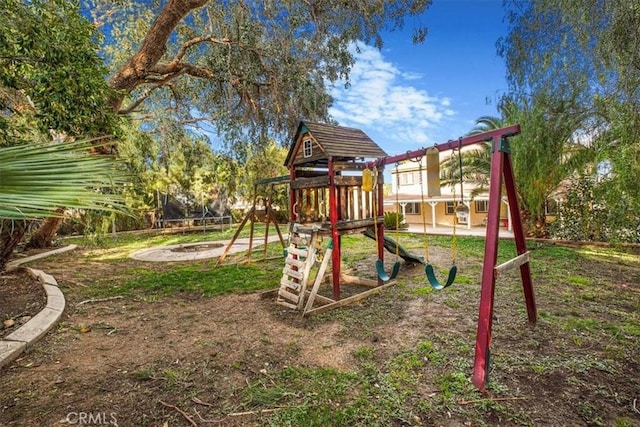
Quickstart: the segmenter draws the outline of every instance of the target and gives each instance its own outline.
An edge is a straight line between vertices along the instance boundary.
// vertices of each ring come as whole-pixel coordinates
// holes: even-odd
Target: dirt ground
[[[112,425],[127,426],[260,425],[267,414],[245,410],[242,390],[255,379],[288,366],[331,367],[345,372],[355,367],[354,351],[365,346],[374,348],[377,359],[384,360],[427,338],[443,342],[467,343],[464,352],[472,363],[477,299],[459,307],[450,302],[454,293],[425,298],[410,291],[421,274],[418,268],[404,271],[402,284],[351,307],[308,320],[258,294],[230,295],[206,298],[190,292],[161,298],[144,294],[100,300],[85,298],[83,277],[92,275],[107,278],[123,266],[118,263],[86,262],[81,250],[33,265],[55,276],[67,298],[67,308],[61,323],[29,351],[0,372],[0,426],[48,426],[71,425]],[[529,425],[594,425],[577,405],[586,400],[576,382],[598,383],[603,396],[592,396],[604,425],[614,425],[613,420],[623,416],[629,426],[640,426],[640,413],[634,413],[628,396],[640,397],[640,364],[637,354],[620,355],[625,372],[589,368],[581,375],[570,375],[561,368],[535,371],[503,367],[491,374],[520,395],[508,403],[529,414]],[[535,329],[523,322],[523,303],[504,293],[498,296],[494,329],[494,351],[512,361],[525,354],[544,360],[566,353],[568,359],[596,354],[604,348],[575,348],[571,341],[542,317]],[[11,273],[2,280],[2,313],[15,318],[31,315],[43,298],[20,273]],[[476,425],[446,413],[415,420],[414,425]],[[427,372],[419,393],[430,397],[435,390]],[[487,425],[521,425],[519,420],[487,418]],[[546,313],[567,309],[549,299],[542,302]],[[32,300],[8,298],[28,287]],[[629,285],[636,286],[637,270],[627,273]],[[122,263],[145,268],[144,264],[128,260]],[[479,269],[461,262],[460,270]],[[620,401],[608,397],[613,387]]]
[[[41,284],[24,270],[19,270],[0,275],[0,314],[2,322],[0,325],[0,338],[10,334],[30,319],[46,306],[46,295]]]

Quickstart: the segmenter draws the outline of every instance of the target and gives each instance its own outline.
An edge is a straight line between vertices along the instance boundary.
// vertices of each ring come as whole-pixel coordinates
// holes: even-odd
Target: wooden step
[[[303,271],[297,271],[292,269],[285,266],[283,269],[283,273],[284,275],[292,277],[299,280],[302,280],[304,276]]]
[[[308,255],[308,249],[302,249],[294,246],[290,246],[288,249],[288,254],[300,256],[306,258]]]
[[[311,237],[307,235],[294,235],[290,237],[290,243],[297,245],[308,245],[311,239]]]
[[[299,295],[297,295],[280,288],[278,294],[280,297],[292,302],[293,303],[297,304],[299,301]]]
[[[285,300],[278,298],[276,301],[277,304],[284,306],[291,309],[297,310],[297,305],[295,305],[285,301]]]
[[[287,257],[285,260],[285,264],[300,269],[304,267],[305,265],[305,261],[303,260]]]
[[[283,277],[280,282],[281,286],[283,286],[288,287],[294,290],[299,290],[301,284],[299,283],[294,282]]]

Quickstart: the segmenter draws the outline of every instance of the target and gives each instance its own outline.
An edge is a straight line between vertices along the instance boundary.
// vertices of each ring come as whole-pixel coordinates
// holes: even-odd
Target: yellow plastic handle
[[[372,191],[374,187],[374,182],[372,169],[367,168],[363,170],[362,175],[362,187],[364,191],[368,192]]]

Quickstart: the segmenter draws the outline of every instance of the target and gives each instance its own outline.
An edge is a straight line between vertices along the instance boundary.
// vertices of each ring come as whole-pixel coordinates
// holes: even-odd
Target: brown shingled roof
[[[308,133],[314,138],[321,147],[326,157],[343,158],[356,158],[379,159],[387,156],[387,153],[383,150],[367,135],[363,131],[359,129],[341,126],[301,121],[292,143],[291,147],[287,156],[286,163],[288,165],[296,150],[298,145],[300,135]]]

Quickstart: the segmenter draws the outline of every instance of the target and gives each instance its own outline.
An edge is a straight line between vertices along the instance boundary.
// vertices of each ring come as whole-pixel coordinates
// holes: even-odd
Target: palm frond
[[[88,150],[97,145],[88,139],[71,143],[57,144],[38,143],[18,145],[0,149],[0,218],[15,219],[31,219],[62,216],[58,210],[60,207],[95,210],[121,211],[125,209],[123,199],[117,192],[127,181],[126,175],[113,158],[101,155],[92,155]]]

